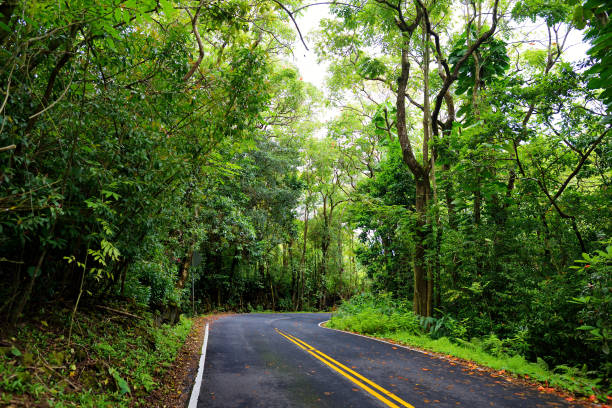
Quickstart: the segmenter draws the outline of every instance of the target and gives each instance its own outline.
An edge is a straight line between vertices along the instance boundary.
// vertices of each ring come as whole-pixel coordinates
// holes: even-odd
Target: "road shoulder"
[[[318,323],[318,327],[328,330],[336,331],[373,340],[388,344],[394,348],[399,347],[420,353],[443,360],[447,361],[452,365],[458,365],[462,367],[464,371],[469,370],[487,373],[493,377],[496,377],[508,382],[533,389],[541,393],[554,394],[577,406],[591,407],[596,408],[609,408],[610,405],[594,403],[583,397],[578,396],[561,389],[549,387],[545,384],[535,381],[531,381],[527,378],[504,371],[499,371],[489,367],[464,359],[450,355],[418,347],[391,339],[387,338],[377,337],[349,331],[326,327],[329,320]]]
[[[198,369],[204,336],[204,331],[207,324],[221,317],[229,315],[228,313],[204,316],[200,316],[193,319],[193,324],[189,335],[174,361],[165,374],[160,383],[160,387],[153,391],[147,399],[149,406],[163,408],[182,408],[186,407],[190,397],[190,393],[195,381]]]

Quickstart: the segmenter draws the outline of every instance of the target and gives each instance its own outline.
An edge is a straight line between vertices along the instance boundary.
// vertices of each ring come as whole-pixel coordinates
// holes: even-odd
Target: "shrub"
[[[366,334],[379,334],[392,333],[398,331],[403,331],[416,334],[422,332],[418,317],[412,312],[410,303],[395,300],[388,294],[375,295],[367,293],[353,297],[350,301],[343,303],[330,321],[330,327],[358,332]]]

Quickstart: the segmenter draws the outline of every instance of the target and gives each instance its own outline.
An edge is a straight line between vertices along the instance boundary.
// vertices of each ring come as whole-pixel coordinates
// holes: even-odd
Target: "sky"
[[[304,81],[310,82],[322,90],[324,90],[327,65],[326,63],[318,63],[316,54],[314,51],[314,42],[307,39],[309,33],[318,29],[319,21],[323,18],[331,17],[328,11],[328,5],[317,5],[305,9],[303,15],[295,18],[308,46],[309,50],[304,47],[298,36],[297,41],[293,44],[294,56],[292,61],[298,68]]]
[[[318,63],[314,48],[314,42],[308,39],[308,34],[318,29],[319,21],[323,18],[331,18],[328,5],[316,5],[305,9],[302,15],[296,18],[298,24],[308,46],[309,50],[307,50],[297,36],[293,45],[294,57],[290,59],[298,68],[304,81],[310,82],[323,91],[325,90],[325,81],[327,68],[328,64],[324,62]],[[564,59],[569,62],[575,62],[585,58],[589,45],[582,41],[582,33],[574,30],[568,38],[564,55]],[[538,32],[537,37],[546,38],[544,22],[532,24],[528,21],[520,28],[526,40],[535,35],[533,34]],[[530,47],[537,48],[542,48],[542,44],[535,44]]]

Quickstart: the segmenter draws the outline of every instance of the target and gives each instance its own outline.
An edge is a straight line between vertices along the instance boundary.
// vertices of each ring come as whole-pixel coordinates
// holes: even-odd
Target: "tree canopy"
[[[0,316],[13,325],[48,304],[69,305],[74,317],[80,304],[96,305],[110,298],[130,299],[155,311],[160,320],[177,321],[178,314],[220,310],[327,310],[362,292],[395,299],[429,321],[454,321],[465,339],[492,335],[521,342],[523,356],[553,365],[584,366],[609,387],[612,295],[611,131],[612,89],[610,3],[603,0],[512,0],[428,1],[348,0],[315,5],[297,0],[113,0],[27,1],[9,0],[0,3],[0,290]],[[304,41],[329,68],[324,90],[302,80],[299,67],[290,62],[296,40]],[[318,6],[330,10],[315,33],[305,39],[297,18]],[[591,49],[580,59],[571,56],[575,38],[583,38]]]

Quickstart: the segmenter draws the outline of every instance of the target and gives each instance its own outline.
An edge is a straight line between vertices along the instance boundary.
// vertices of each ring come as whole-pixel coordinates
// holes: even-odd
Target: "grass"
[[[408,305],[401,303],[396,303],[390,299],[366,296],[356,298],[342,305],[325,326],[367,335],[467,360],[498,371],[540,382],[549,387],[554,387],[602,401],[607,401],[606,391],[598,390],[599,380],[589,377],[581,369],[561,365],[551,370],[544,361],[538,358],[536,362],[527,361],[520,353],[520,339],[499,339],[493,335],[483,338],[465,339],[465,330],[460,323],[451,318],[431,319],[426,322],[413,314]],[[429,327],[429,332],[425,331],[424,326]]]
[[[433,339],[425,335],[416,335],[404,332],[384,333],[382,337],[401,343],[471,361],[495,370],[515,374],[533,380],[547,384],[548,386],[557,387],[571,392],[589,396],[593,394],[593,390],[598,384],[594,381],[586,377],[576,368],[560,366],[554,370],[550,370],[544,361],[540,360],[536,363],[528,362],[523,356],[517,355],[512,356],[506,355],[493,355],[486,351],[476,342],[470,342],[464,341],[460,343],[456,340],[452,341],[445,337]]]
[[[160,386],[158,379],[171,364],[190,331],[192,321],[182,317],[178,325],[154,327],[150,314],[144,314],[144,318],[140,320],[96,310],[78,312],[70,345],[65,337],[69,320],[69,311],[65,310],[51,315],[44,313],[13,332],[9,338],[0,339],[5,346],[0,348],[0,405],[7,404],[59,407],[111,407],[150,406],[144,398],[154,389]]]

